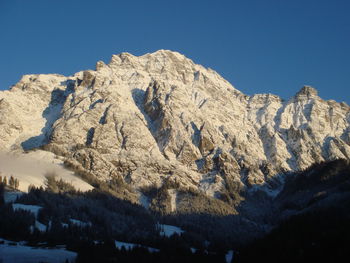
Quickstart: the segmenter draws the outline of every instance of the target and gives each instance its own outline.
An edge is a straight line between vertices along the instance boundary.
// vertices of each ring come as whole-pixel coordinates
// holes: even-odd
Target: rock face
[[[109,64],[98,62],[95,70],[87,70],[68,77],[57,75],[27,75],[8,91],[0,92],[0,150],[5,151],[28,150],[42,145],[57,154],[65,156],[72,162],[103,180],[109,180],[117,177],[137,188],[147,185],[160,184],[166,179],[187,187],[198,189],[213,197],[230,188],[241,189],[258,185],[269,185],[283,172],[304,169],[316,162],[341,158],[350,159],[350,107],[344,103],[321,100],[314,88],[306,86],[287,102],[272,94],[244,95],[214,71],[195,64],[191,60],[176,52],[161,50],[154,53],[137,57],[127,53],[113,55]]]

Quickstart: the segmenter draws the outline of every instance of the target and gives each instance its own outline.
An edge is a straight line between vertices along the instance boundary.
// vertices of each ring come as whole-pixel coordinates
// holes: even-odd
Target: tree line
[[[19,186],[19,180],[16,178],[15,178],[11,175],[9,179],[7,179],[7,176],[2,176],[0,173],[0,184],[2,184],[6,187],[7,186],[15,190],[18,190]]]

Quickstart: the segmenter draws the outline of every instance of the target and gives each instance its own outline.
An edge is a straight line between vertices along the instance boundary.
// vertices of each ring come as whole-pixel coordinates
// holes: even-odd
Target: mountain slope
[[[308,168],[312,163],[350,157],[350,108],[347,104],[321,100],[315,89],[305,86],[287,102],[272,94],[243,95],[214,71],[195,64],[191,60],[176,52],[160,50],[154,53],[137,57],[127,53],[113,55],[109,64],[98,62],[95,70],[86,70],[69,77],[57,75],[27,75],[9,91],[0,92],[0,149],[7,151],[27,150],[44,145],[45,149],[65,157],[67,162],[106,181],[116,178],[120,178],[137,189],[155,184],[160,186],[164,181],[202,191],[210,196],[219,197],[226,192],[232,193],[256,185],[263,185],[269,188],[274,187],[281,173]]]
[[[69,171],[63,167],[63,160],[59,158],[52,153],[44,151],[39,150],[35,151],[32,151],[26,154],[16,154],[4,155],[0,154],[0,175],[2,178],[7,177],[8,182],[12,176],[19,180],[19,185],[18,190],[26,193],[31,186],[40,187],[45,187],[47,183],[46,176],[54,176],[56,180],[62,180],[72,185],[76,190],[85,191],[93,190],[93,187],[81,179],[74,175],[73,171]]]
[[[273,203],[274,209],[269,221],[273,223],[274,227],[271,232],[242,246],[236,258],[237,262],[252,262],[256,260],[267,260],[270,262],[307,262],[311,261],[332,262],[337,262],[349,255],[347,247],[349,240],[350,226],[349,222],[350,214],[349,206],[350,194],[350,162],[346,160],[336,160],[315,165],[304,171],[295,175],[289,177],[281,193],[275,198]]]

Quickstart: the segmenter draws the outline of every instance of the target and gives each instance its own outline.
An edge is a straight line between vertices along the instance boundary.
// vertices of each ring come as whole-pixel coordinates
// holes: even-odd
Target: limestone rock
[[[138,189],[145,185],[160,184],[168,178],[182,186],[198,189],[212,195],[229,188],[228,184],[250,187],[270,184],[270,179],[284,172],[304,169],[316,162],[350,157],[349,133],[350,109],[347,104],[321,100],[314,88],[305,85],[294,97],[286,101],[273,94],[244,95],[213,70],[202,67],[179,53],[166,50],[137,57],[127,53],[113,55],[109,64],[98,62],[95,70],[86,70],[69,77],[58,75],[26,75],[9,91],[0,92],[0,149],[4,151],[26,150],[44,145],[52,151],[80,164],[82,168],[102,180],[108,181],[115,177],[122,178],[125,182]]]

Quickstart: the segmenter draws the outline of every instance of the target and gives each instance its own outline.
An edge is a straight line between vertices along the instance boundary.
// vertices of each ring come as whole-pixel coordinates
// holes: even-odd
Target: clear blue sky
[[[151,0],[129,1],[107,0],[0,0],[0,89],[6,89],[17,82],[23,74],[36,73],[57,73],[69,75],[84,69],[93,69],[97,60],[108,62],[112,54],[127,52],[138,55],[162,49],[170,49],[184,54],[198,63],[215,70],[234,85],[238,89],[247,94],[262,93],[274,93],[286,99],[293,95],[305,84],[311,85],[318,89],[321,97],[350,103],[350,0],[344,0],[186,0],[160,1]]]

